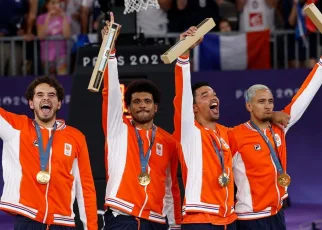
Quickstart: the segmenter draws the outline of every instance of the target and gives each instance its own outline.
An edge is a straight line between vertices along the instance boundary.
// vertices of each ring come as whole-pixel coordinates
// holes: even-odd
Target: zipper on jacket
[[[277,204],[276,208],[277,206],[276,212],[276,214],[280,203],[280,193],[277,183],[277,171],[276,167],[272,158],[272,156],[270,156],[271,158],[271,162],[272,160],[275,171],[275,185],[277,192]]]
[[[275,173],[275,185],[277,192],[277,199],[276,214],[278,209],[278,208],[280,204],[280,192],[278,187],[277,178],[278,174],[277,176],[277,170],[275,164],[271,155],[271,154],[270,152],[270,157],[274,167]],[[267,136],[266,132],[266,128],[265,131],[265,136]],[[273,137],[274,139],[274,136]]]
[[[226,217],[228,209],[228,203],[227,205],[228,199],[228,188],[227,186],[225,187],[226,193],[225,206],[225,210],[224,217]],[[214,132],[217,139],[218,143],[221,143],[221,141],[219,137],[218,137],[216,133],[217,133],[214,129],[213,132]],[[227,173],[229,177],[230,176],[230,172],[228,167],[227,169]],[[224,155],[223,153],[223,160],[225,160]]]
[[[149,185],[146,185],[144,189],[146,197],[143,205],[139,213],[139,217],[141,217],[143,211],[146,205],[148,200],[147,187]],[[149,131],[146,131],[147,138],[149,143],[148,143],[150,147]],[[150,169],[149,164],[147,165],[148,169],[148,173],[150,174]],[[150,157],[152,153],[152,148],[151,150]]]
[[[50,181],[49,181],[46,186],[46,192],[45,196],[46,206],[45,213],[43,221],[43,223],[45,223],[47,218],[48,212],[48,193]],[[51,146],[49,154],[48,167],[48,172],[51,176],[51,164],[52,150],[52,146]],[[49,132],[49,138],[50,138],[52,133],[52,129],[47,129]]]
[[[226,195],[225,206],[225,210],[224,217],[226,217],[228,209],[228,203],[227,205],[228,199],[228,194],[229,196],[228,191],[228,186],[225,187],[226,191]],[[228,166],[227,168],[228,176],[230,176],[230,172]]]

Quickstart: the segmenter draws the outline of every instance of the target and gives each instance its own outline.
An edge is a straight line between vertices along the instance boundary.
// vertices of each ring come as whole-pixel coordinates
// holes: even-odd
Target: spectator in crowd
[[[72,26],[72,35],[77,35],[81,34],[84,35],[88,33],[89,23],[89,15],[91,11],[93,4],[93,0],[65,0],[66,2],[66,7],[67,15],[71,18]]]
[[[99,32],[100,34],[99,27],[100,29],[100,25],[99,25],[102,20],[102,18],[100,17],[102,14],[102,12],[100,4],[98,0],[94,0],[92,12],[91,17],[92,19],[90,25],[90,32],[95,33]]]
[[[38,6],[40,0],[29,0],[29,8],[28,13],[26,17],[26,33],[24,36],[25,40],[27,41],[26,46],[26,60],[24,60],[24,67],[26,71],[26,74],[31,74],[32,72],[32,68],[34,61],[34,47],[35,43],[33,41],[34,37],[35,39],[36,31],[36,20],[38,12]]]
[[[292,2],[292,7],[288,19],[289,24],[295,29],[295,39],[297,40],[299,48],[298,50],[299,56],[299,60],[295,60],[294,50],[294,41],[293,43],[293,47],[289,47],[289,52],[291,52],[291,58],[290,66],[294,67],[298,66],[303,67],[313,68],[316,62],[317,58],[317,51],[317,30],[315,26],[309,18],[304,14],[303,10],[308,4],[313,3],[320,7],[320,0],[296,0]],[[306,57],[308,48],[308,57]]]
[[[171,8],[172,2],[172,0],[158,0],[160,7],[158,10],[156,7],[150,7],[146,10],[141,10],[136,14],[137,20],[137,31],[141,31],[145,34],[155,34],[159,35],[162,34],[166,34],[168,30],[167,27],[168,22],[167,15],[167,11]]]
[[[222,18],[219,23],[219,28],[220,32],[231,32],[232,30],[230,23],[227,19],[223,18]]]
[[[37,15],[37,11],[38,3],[39,0],[29,0],[28,2],[29,4],[28,9],[29,9],[28,11],[26,23],[26,32],[25,36],[24,36],[27,41],[34,39],[33,29]]]
[[[53,36],[61,35],[65,38],[69,38],[71,33],[70,26],[70,19],[65,13],[63,9],[61,8],[59,0],[46,0],[44,6],[43,12],[37,19],[37,34],[40,39],[44,39]],[[41,59],[43,67],[46,67],[46,62],[48,62],[49,72],[51,74],[65,75],[68,73],[67,62],[67,46],[66,41],[41,41]]]
[[[239,13],[239,30],[243,32],[258,31],[269,29],[273,31],[275,23],[274,17],[275,19],[275,9],[277,6],[278,0],[236,0],[236,6]]]
[[[197,25],[206,18],[212,17],[218,26],[219,20],[219,7],[223,2],[223,0],[173,0],[171,9],[168,14],[169,22],[169,31],[174,32],[181,32],[191,27],[191,25]],[[214,27],[213,31],[214,30],[218,30],[218,27]]]
[[[23,38],[27,40],[31,38],[30,33],[33,22],[34,14],[33,8],[28,5],[35,0],[0,0],[0,37],[13,37],[17,36]],[[2,42],[2,49],[0,50],[4,55],[0,55],[0,74],[5,76],[22,75],[23,57],[22,42],[14,42],[14,49],[12,49],[10,42]],[[4,58],[1,61],[1,56]],[[27,15],[27,21],[25,19]]]

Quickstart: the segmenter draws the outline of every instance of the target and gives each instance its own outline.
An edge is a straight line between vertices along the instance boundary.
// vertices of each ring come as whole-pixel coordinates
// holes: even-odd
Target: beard
[[[131,115],[134,121],[135,121],[140,124],[144,124],[149,122],[154,119],[155,115],[155,112],[151,111],[149,112],[144,114],[140,113],[136,113],[132,114]]]
[[[265,117],[260,120],[263,122],[271,122],[272,118],[271,116],[267,116],[269,117]]]
[[[53,120],[54,119],[55,119],[57,111],[59,110],[57,109],[55,110],[53,110],[53,112],[51,116],[47,117],[41,117],[40,112],[39,110],[34,110],[35,114],[35,115],[38,119],[44,123],[47,123]]]
[[[215,115],[210,115],[209,117],[209,121],[213,122],[217,122],[219,119],[219,113]]]
[[[209,121],[213,122],[217,122],[219,120],[219,116],[217,117],[210,117]]]

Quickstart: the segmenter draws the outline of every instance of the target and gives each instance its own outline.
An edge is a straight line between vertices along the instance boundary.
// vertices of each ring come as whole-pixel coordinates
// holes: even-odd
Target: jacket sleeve
[[[73,174],[75,179],[76,195],[79,211],[80,219],[82,222],[85,230],[98,230],[97,217],[97,208],[96,193],[90,163],[89,155],[85,137],[82,134],[81,140],[80,147],[77,159],[75,161],[73,169]]]
[[[105,69],[103,83],[104,85],[102,93],[103,98],[102,111],[102,122],[104,133],[106,138],[108,137],[112,137],[117,135],[121,132],[121,128],[123,123],[123,112],[122,95],[118,76],[117,61],[115,57],[115,52],[111,53],[108,61],[108,65]]]
[[[194,121],[193,103],[193,99],[191,87],[191,78],[189,58],[187,57],[180,57],[177,61],[175,68],[175,91],[174,106],[175,110],[174,117],[174,129],[175,129],[173,134],[176,140],[180,142],[181,144],[190,142],[190,137],[194,135],[195,126]]]
[[[236,139],[234,132],[234,129],[229,128],[228,132],[229,146],[231,151],[232,157],[233,168],[235,165],[236,160],[239,156],[238,147]]]
[[[181,150],[181,146],[177,143],[174,154],[172,156],[171,161],[167,170],[166,190],[165,199],[165,212],[167,216],[170,227],[170,229],[181,229],[180,224],[182,220],[181,207],[181,201],[180,192],[177,175],[177,170],[179,165],[178,162],[179,162],[178,157]]]
[[[15,134],[16,133],[21,130],[23,126],[27,124],[28,120],[28,118],[26,116],[14,114],[14,113],[7,112],[7,111],[0,107],[0,138],[4,141],[11,139]]]
[[[291,103],[285,107],[284,112],[288,113],[291,117],[290,122],[286,129],[285,128],[285,133],[299,120],[307,108],[318,91],[322,83],[322,58],[320,58],[319,62],[315,64],[314,68],[312,70],[296,94],[292,99]]]

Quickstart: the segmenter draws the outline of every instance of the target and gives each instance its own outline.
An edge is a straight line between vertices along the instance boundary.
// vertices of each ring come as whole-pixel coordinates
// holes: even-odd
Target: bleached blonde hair
[[[258,90],[269,90],[271,93],[271,91],[267,86],[260,84],[256,84],[252,86],[247,90],[247,91],[245,95],[245,99],[246,103],[250,101],[255,95]]]

